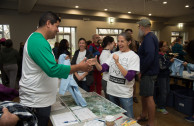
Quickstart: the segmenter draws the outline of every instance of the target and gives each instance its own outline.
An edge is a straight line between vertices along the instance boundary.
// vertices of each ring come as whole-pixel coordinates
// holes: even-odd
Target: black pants
[[[7,76],[3,68],[3,65],[1,63],[0,66],[1,74],[2,84],[7,86],[9,83],[8,77]]]
[[[29,106],[29,108],[36,116],[38,120],[38,126],[48,126],[49,119],[51,110],[51,106],[47,106],[49,107],[37,108],[30,108]]]

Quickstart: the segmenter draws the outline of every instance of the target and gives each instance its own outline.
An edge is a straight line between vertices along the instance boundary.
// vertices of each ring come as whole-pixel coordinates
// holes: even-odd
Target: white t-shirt
[[[86,50],[82,51],[84,52],[79,51],[78,58],[77,56],[76,64],[78,64],[84,59],[86,54]],[[84,73],[85,72],[79,71],[77,72],[79,76],[82,76]],[[86,76],[85,78],[81,81],[86,81]]]
[[[128,81],[122,74],[115,63],[114,59],[113,58],[113,54],[117,54],[119,57],[119,62],[127,71],[130,70],[139,71],[140,69],[140,61],[139,57],[136,53],[132,51],[124,52],[119,51],[112,54],[111,55],[106,61],[105,63],[108,65],[109,65],[109,79],[107,85],[107,94],[109,94],[113,96],[125,98],[129,98],[133,96],[133,86],[135,82],[135,79],[131,80],[133,81]]]
[[[105,63],[105,61],[109,58],[111,54],[110,50],[103,50],[100,56],[100,63],[101,65]],[[102,77],[104,80],[108,81],[109,76],[108,72],[103,72],[103,77]]]

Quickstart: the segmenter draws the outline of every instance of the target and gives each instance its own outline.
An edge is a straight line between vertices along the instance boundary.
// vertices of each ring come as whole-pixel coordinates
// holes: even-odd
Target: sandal
[[[145,117],[143,117],[140,113],[140,116],[136,118],[137,122],[139,123],[140,122],[144,122],[149,120]]]

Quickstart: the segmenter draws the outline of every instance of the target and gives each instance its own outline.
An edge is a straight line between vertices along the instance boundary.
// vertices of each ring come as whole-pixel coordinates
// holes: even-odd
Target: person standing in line
[[[143,19],[138,22],[139,26],[139,37],[143,40],[140,47],[139,48],[138,52],[140,59],[140,71],[139,75],[140,81],[140,94],[142,102],[142,112],[138,118],[137,116],[137,120],[140,121],[146,121],[147,119],[146,117],[148,116],[148,125],[150,126],[154,126],[155,110],[155,105],[153,97],[154,91],[154,85],[156,81],[158,73],[159,73],[159,56],[158,51],[159,53],[158,41],[157,37],[151,32],[151,23],[149,19]]]
[[[100,36],[98,34],[94,34],[92,37],[93,43],[92,43],[89,45],[88,50],[92,53],[94,57],[97,56],[98,60],[99,63],[99,58],[101,53],[103,49],[100,44],[99,42],[100,40]],[[101,82],[102,76],[100,72],[95,68],[94,67],[93,73],[94,81],[90,88],[90,91],[95,91],[95,85],[96,87],[96,91],[100,96],[101,94],[102,86]]]
[[[5,48],[2,49],[0,55],[0,61],[2,62],[3,66],[3,68],[5,72],[8,77],[9,81],[9,87],[15,89],[16,87],[16,81],[18,69],[19,56],[19,52],[11,46],[13,46],[13,43],[11,39],[9,39],[5,41]]]
[[[172,48],[172,52],[174,53],[178,53],[178,55],[179,56],[175,57],[181,60],[184,61],[184,57],[186,53],[185,53],[182,45],[181,44],[181,39],[179,36],[175,41],[174,47],[173,45]]]
[[[134,118],[133,111],[133,86],[135,82],[134,78],[136,74],[139,70],[140,64],[139,57],[136,53],[131,50],[130,49],[132,38],[125,33],[121,33],[118,37],[118,42],[117,42],[119,49],[119,51],[115,52],[109,56],[109,57],[101,66],[97,61],[97,55],[94,59],[89,60],[90,64],[94,64],[98,70],[102,72],[107,71],[109,72],[109,78],[107,84],[107,93],[109,96],[110,101],[111,101],[119,106],[122,105],[120,106],[128,112],[124,113],[130,118]]]
[[[57,52],[56,59],[58,62],[59,57],[61,54],[65,54],[68,55],[68,56],[71,60],[71,54],[69,50],[68,51],[69,47],[69,43],[67,39],[62,39],[59,44],[58,51]]]
[[[78,42],[79,49],[77,51],[76,50],[71,62],[72,65],[77,64],[78,64],[86,57],[88,59],[93,58],[93,57],[92,53],[88,50],[87,49],[87,44],[85,39],[84,38],[80,38]],[[93,71],[87,72],[77,71],[79,72],[75,72],[74,74],[74,78],[78,85],[86,91],[89,92],[90,90],[90,84],[91,86],[94,80],[93,75]]]
[[[55,42],[54,47],[52,50],[54,54],[55,58],[57,57],[58,53],[59,42]]]
[[[20,87],[19,91],[20,103],[25,106],[29,108],[35,114],[38,119],[38,126],[47,126],[49,120],[51,109],[51,105],[56,102],[56,97],[58,85],[58,78],[62,78],[67,79],[68,75],[73,73],[77,71],[83,71],[88,72],[92,70],[92,66],[87,63],[84,57],[83,61],[76,65],[71,65],[71,66],[59,64],[55,61],[55,58],[52,52],[51,46],[47,40],[55,38],[55,35],[59,32],[58,28],[61,20],[59,18],[54,12],[48,11],[41,16],[39,20],[39,26],[36,31],[31,34],[28,38],[25,44],[23,54],[22,76],[19,83]]]
[[[9,81],[7,76],[3,68],[3,64],[0,59],[0,66],[1,76],[2,84],[6,86],[9,84]],[[5,38],[1,38],[0,41],[0,51],[4,48],[6,39]]]
[[[174,58],[173,57],[169,57],[167,54],[168,50],[168,46],[166,41],[160,41],[159,44],[159,65],[160,69],[157,80],[157,85],[159,88],[158,97],[156,99],[157,107],[157,111],[162,112],[164,114],[168,114],[168,112],[165,108],[166,106],[167,96],[170,90],[170,70],[169,68],[172,63],[174,60]]]
[[[106,60],[110,57],[111,53],[111,52],[113,49],[115,44],[114,39],[113,37],[107,36],[105,37],[104,37],[102,45],[103,49],[103,50],[101,54],[99,60],[100,58],[100,63],[101,65],[106,62]],[[105,95],[105,98],[109,99],[109,97],[107,93],[107,84],[109,76],[108,72],[103,72],[103,76],[101,81],[103,90]]]

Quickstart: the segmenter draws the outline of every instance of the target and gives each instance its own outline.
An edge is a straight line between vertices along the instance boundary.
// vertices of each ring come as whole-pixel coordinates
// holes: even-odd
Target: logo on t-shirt
[[[113,62],[112,60],[110,64],[112,68],[112,72],[111,70],[110,73],[115,73],[117,77],[118,76],[121,76],[121,73],[119,69],[115,63],[114,59]],[[128,58],[122,57],[124,58],[119,59],[120,64],[126,69],[128,68]]]
[[[125,84],[126,79],[122,78],[115,77],[110,75],[109,80],[109,81],[119,84]]]

